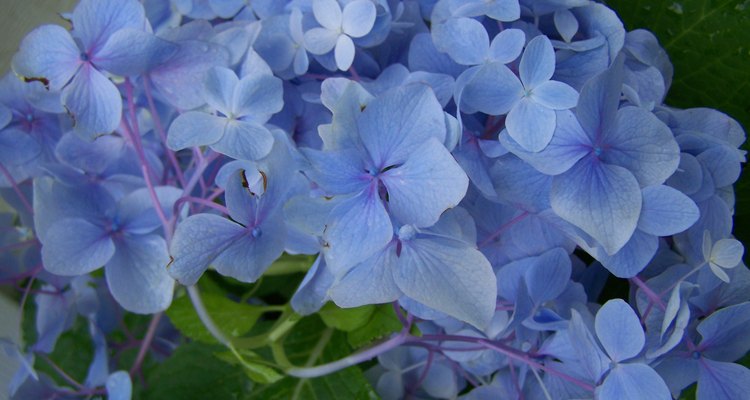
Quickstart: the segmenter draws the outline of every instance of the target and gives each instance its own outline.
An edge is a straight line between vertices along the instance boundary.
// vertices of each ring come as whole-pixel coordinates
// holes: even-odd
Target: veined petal
[[[529,41],[523,54],[519,66],[519,75],[522,83],[527,90],[532,90],[541,84],[550,80],[555,70],[555,53],[550,41],[545,35],[539,35]]]
[[[638,222],[638,229],[656,236],[668,236],[682,232],[694,224],[701,215],[695,202],[681,192],[668,186],[662,185],[644,187],[642,192],[643,200],[642,212]]]
[[[44,25],[37,28],[27,35],[21,42],[18,53],[13,57],[12,66],[15,73],[27,79],[33,79],[48,80],[50,90],[58,91],[62,89],[71,79],[82,63],[80,56],[81,52],[68,31],[57,25]]]
[[[496,35],[490,44],[489,53],[490,57],[495,61],[500,62],[504,64],[508,64],[518,58],[521,54],[526,41],[526,35],[521,29],[510,28],[512,29],[506,29]]]
[[[223,137],[211,145],[214,150],[221,153],[240,160],[258,160],[268,155],[272,148],[274,140],[272,135],[268,129],[257,123],[239,120],[229,120],[226,125]]]
[[[385,247],[391,240],[393,236],[393,228],[389,216],[378,195],[376,186],[372,185],[353,197],[343,201],[332,210],[323,237],[325,242],[323,251],[328,265],[335,276],[340,277],[357,264]]]
[[[339,35],[336,42],[334,53],[337,68],[340,70],[345,71],[351,67],[355,56],[355,47],[351,38],[346,35]]]
[[[664,381],[659,374],[647,365],[634,363],[635,364],[621,364],[614,367],[601,385],[596,390],[597,398],[603,400],[618,400],[641,399],[668,400],[672,398],[669,389]]]
[[[433,31],[432,36],[438,49],[446,53],[456,62],[463,65],[474,65],[481,64],[487,57],[489,52],[490,44],[489,38],[486,30],[480,22],[471,18],[452,18],[441,25],[440,29]]]
[[[469,113],[482,112],[492,115],[499,115],[508,113],[513,107],[524,95],[524,88],[515,74],[502,63],[498,62],[492,62],[468,69],[456,79],[456,92],[454,96],[459,104],[461,110]]]
[[[604,304],[597,313],[595,320],[595,329],[599,340],[607,353],[613,361],[618,362],[632,358],[639,354],[645,343],[645,335],[638,318],[632,308],[624,301],[620,299],[613,299]]]
[[[550,201],[552,208],[559,216],[580,228],[599,242],[609,254],[614,254],[627,243],[635,230],[641,212],[642,202],[640,188],[634,176],[624,168],[606,164],[590,155],[580,161],[564,174],[554,177],[550,194]]]
[[[117,250],[105,267],[105,274],[108,286],[115,300],[127,310],[135,313],[150,314],[165,310],[171,303],[175,281],[169,274],[165,267],[169,262],[169,258],[166,243],[161,236],[154,234],[148,235],[126,235],[116,241]]]
[[[328,194],[345,194],[356,193],[364,189],[372,177],[367,173],[365,164],[361,153],[351,149],[326,151],[325,152],[306,148],[302,148],[301,152],[307,159],[311,163],[312,169],[306,172],[313,181],[317,184]]]
[[[465,173],[443,145],[432,137],[422,146],[416,149],[410,158],[402,165],[383,173],[382,180],[388,192],[388,201],[391,214],[400,222],[404,224],[411,224],[421,227],[427,227],[436,223],[442,213],[448,209],[456,206],[463,198],[468,187],[468,178]]]
[[[700,364],[697,394],[697,398],[703,399],[720,400],[731,400],[743,398],[750,392],[750,370],[746,367],[738,364],[726,362],[719,362],[704,358]]]
[[[366,35],[372,30],[376,17],[376,9],[374,4],[369,0],[356,0],[346,4],[343,10],[342,19],[342,29],[344,33],[351,37],[356,38],[362,37]]]
[[[232,112],[233,99],[236,88],[239,82],[237,75],[230,69],[223,67],[214,67],[207,72],[204,84],[204,98],[207,103],[211,107],[229,117]]]
[[[61,101],[74,120],[74,126],[76,133],[85,138],[92,140],[98,136],[111,133],[118,127],[122,113],[122,98],[119,91],[111,81],[89,64],[84,64],[70,83],[62,92]]]
[[[494,314],[497,291],[496,279],[489,261],[477,250],[461,242],[443,238],[432,237],[423,239],[419,238],[403,242],[400,256],[395,271],[394,277],[396,284],[405,295],[427,306],[482,329],[489,324]]]
[[[106,379],[106,387],[108,398],[110,400],[130,400],[132,395],[132,382],[130,376],[127,371],[120,370],[113,373]]]
[[[198,214],[189,217],[177,225],[170,249],[173,262],[167,268],[170,275],[184,285],[194,285],[212,261],[227,247],[247,231],[244,227],[227,219],[211,214]]]
[[[92,56],[92,62],[100,68],[116,75],[127,76],[139,74],[150,70],[162,64],[175,55],[178,49],[178,45],[159,38],[150,33],[135,29],[123,29],[114,33],[100,50]]]
[[[564,83],[556,81],[546,81],[533,89],[530,97],[536,102],[545,107],[555,110],[565,110],[575,107],[578,102],[578,92],[570,86]]]
[[[47,230],[41,253],[45,269],[55,274],[65,276],[73,276],[85,274],[101,267],[111,258],[115,251],[115,246],[103,227],[95,225],[85,220],[76,218],[71,218],[58,221]]]
[[[72,12],[72,24],[74,28],[74,35],[80,39],[85,49],[94,53],[116,32],[122,29],[128,28],[144,30],[148,27],[148,23],[143,6],[137,0],[82,0]]]
[[[321,55],[330,52],[336,45],[340,35],[338,32],[323,28],[313,28],[305,32],[304,39],[305,48],[312,54]]]
[[[241,236],[227,247],[216,257],[212,263],[218,272],[223,275],[228,276],[243,282],[255,282],[269,266],[283,253],[286,240],[286,227],[280,212],[264,220],[258,225],[248,229],[248,233]]]
[[[259,76],[249,75],[242,78],[234,88],[231,110],[237,118],[250,116],[255,122],[262,123],[266,122],[272,114],[279,112],[283,106],[283,93],[282,82],[280,79],[270,75],[261,75]]]
[[[339,4],[336,0],[313,0],[312,4],[313,14],[321,26],[330,30],[339,30],[342,26],[342,11]]]
[[[527,97],[521,99],[509,112],[506,119],[506,125],[509,136],[524,149],[531,152],[538,152],[544,149],[551,141],[555,130],[556,115],[554,111],[539,104]]]
[[[0,161],[6,166],[19,166],[32,160],[41,154],[42,149],[37,141],[30,135],[16,128],[9,128],[4,130],[0,131]]]
[[[222,138],[225,129],[228,123],[228,119],[197,111],[191,111],[178,116],[171,124],[168,131],[167,144],[169,148],[176,151],[190,147],[209,145],[213,144]]]
[[[395,242],[352,268],[347,274],[331,287],[329,292],[331,299],[340,307],[356,307],[369,304],[377,304],[391,302],[397,300],[402,294],[400,290],[396,285],[393,276],[398,261]]]

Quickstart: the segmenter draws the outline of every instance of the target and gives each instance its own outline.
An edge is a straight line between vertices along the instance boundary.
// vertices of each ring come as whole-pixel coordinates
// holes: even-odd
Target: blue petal
[[[500,62],[491,62],[468,70],[456,79],[456,100],[459,104],[461,111],[471,114],[479,111],[491,115],[499,115],[508,113],[515,104],[522,98],[524,91],[522,84],[513,72]]]
[[[375,186],[372,185],[355,196],[344,200],[331,211],[326,229],[323,237],[325,241],[324,250],[326,261],[334,275],[340,277],[358,263],[366,259],[389,243],[393,236],[393,228],[387,212]]]
[[[500,141],[507,149],[542,173],[549,175],[558,175],[568,170],[587,154],[591,151],[586,145],[588,140],[573,113],[569,111],[556,112],[556,127],[550,142],[544,149],[538,152],[532,152],[523,148],[508,135],[502,132],[499,136]]]
[[[688,197],[681,192],[668,186],[657,185],[645,187],[642,192],[643,200],[642,211],[638,223],[638,229],[656,236],[668,236],[685,231],[697,221],[700,215],[697,205]]]
[[[67,133],[60,139],[55,148],[55,154],[60,161],[87,172],[102,173],[113,161],[121,157],[122,153],[125,148],[125,141],[121,138],[113,135],[103,136],[98,138],[92,142],[86,141],[71,133]]]
[[[547,108],[555,110],[565,110],[575,107],[578,101],[578,92],[567,84],[556,81],[547,81],[534,88],[530,96],[534,101]]]
[[[205,77],[204,88],[204,99],[209,106],[229,117],[233,117],[232,110],[233,102],[235,94],[235,89],[239,83],[239,79],[233,70],[223,67],[213,67],[207,73]]]
[[[92,62],[100,68],[114,74],[124,76],[140,74],[149,70],[163,63],[176,54],[178,47],[177,45],[159,38],[152,34],[134,29],[122,29],[111,36],[102,49],[92,56]]]
[[[45,269],[57,275],[70,276],[82,275],[102,267],[113,255],[116,247],[103,227],[95,225],[85,220],[77,218],[71,218],[58,221],[47,230],[42,249],[42,259]]]
[[[536,304],[540,304],[557,298],[567,286],[570,281],[572,266],[568,253],[563,248],[554,248],[542,254],[538,257],[534,257],[535,261],[533,265],[525,271],[525,278],[529,294]]]
[[[487,32],[483,25],[477,20],[469,18],[451,18],[443,24],[437,29],[433,30],[432,36],[438,50],[445,52],[454,60],[458,63],[464,65],[474,65],[481,64],[487,58],[490,44]]]
[[[655,400],[668,400],[672,398],[668,388],[663,379],[649,366],[642,364],[621,364],[614,367],[602,384],[596,389],[597,399],[606,400],[654,399]]]
[[[262,123],[266,122],[272,114],[279,112],[283,108],[282,81],[274,76],[264,75],[256,76],[250,75],[242,78],[234,88],[232,105],[231,109],[235,117],[240,117],[251,116],[254,122]]]
[[[405,162],[428,138],[434,138],[442,143],[445,138],[445,127],[443,111],[433,92],[428,86],[420,84],[412,84],[400,87],[383,94],[368,104],[357,122],[361,138],[376,167],[381,169]]]
[[[107,378],[106,385],[107,394],[109,400],[130,400],[132,395],[132,383],[128,372],[121,370],[113,373]]]
[[[636,228],[642,205],[641,193],[638,183],[631,173],[621,167],[605,164],[591,156],[587,156],[565,173],[557,176],[553,179],[550,200],[552,208],[559,216],[578,227],[602,244],[608,254],[614,254],[625,245],[632,235]]]
[[[60,335],[69,328],[71,323],[74,322],[76,314],[73,306],[75,301],[70,291],[58,294],[44,292],[40,292],[35,299],[37,310],[35,321],[37,336],[37,341],[33,346],[33,350],[37,352],[52,353],[55,348],[55,345]],[[54,286],[48,285],[44,285],[41,289],[51,291],[55,290]]]
[[[213,144],[220,140],[224,134],[225,127],[228,123],[228,119],[197,111],[192,111],[180,115],[171,124],[168,131],[167,144],[169,148],[176,151],[190,147],[194,147]]]
[[[116,241],[117,250],[105,267],[105,275],[109,289],[116,301],[128,311],[144,314],[150,314],[165,310],[170,305],[175,281],[168,273],[166,267],[170,262],[166,244],[163,238],[154,234],[149,235],[141,235],[125,236]]]
[[[704,349],[705,356],[718,361],[735,361],[744,355],[750,348],[750,337],[746,334],[750,326],[750,303],[746,302],[727,307],[713,313],[698,325],[697,330],[703,338],[699,346]]]
[[[194,285],[212,261],[228,246],[239,237],[247,231],[240,225],[218,216],[210,214],[198,214],[190,217],[178,224],[169,249],[173,260],[168,269],[169,274],[184,285]]]
[[[116,32],[122,29],[129,28],[144,30],[148,24],[143,6],[137,0],[82,0],[76,7],[72,14],[72,23],[75,36],[80,39],[85,49],[94,53]]]
[[[40,155],[42,150],[38,142],[29,134],[15,128],[8,128],[0,132],[0,161],[5,167],[20,166],[34,159]]]
[[[553,18],[555,26],[558,31],[563,39],[567,42],[571,42],[574,36],[578,31],[579,25],[577,20],[573,13],[568,10],[564,9],[555,12]]]
[[[160,227],[162,223],[158,217],[149,188],[142,188],[133,191],[121,199],[117,207],[117,212],[116,217],[123,231],[133,234],[142,234],[149,233]],[[166,218],[169,219],[173,216],[173,206],[178,199],[183,196],[182,191],[174,187],[162,186],[156,186],[154,190],[155,195]]]
[[[521,53],[526,42],[526,37],[524,31],[512,28],[503,30],[494,37],[490,45],[489,54],[493,60],[504,64],[508,64],[518,58]]]
[[[356,0],[348,3],[344,6],[342,17],[342,24],[341,26],[343,33],[353,38],[359,38],[364,36],[372,30],[376,19],[376,8],[370,0]]]
[[[50,89],[57,91],[63,88],[71,79],[82,63],[80,59],[80,51],[69,32],[57,25],[45,25],[36,29],[27,35],[20,44],[19,52],[15,55],[12,61],[12,66],[15,73],[27,79],[48,79]]]
[[[404,242],[394,276],[396,284],[405,295],[427,306],[482,329],[489,324],[494,314],[497,291],[495,276],[487,259],[477,250],[457,241],[441,238],[418,239]]]
[[[339,3],[335,0],[312,0],[312,10],[316,20],[320,23],[320,25],[330,30],[337,30],[341,28],[342,24],[342,11]]]
[[[61,100],[63,104],[74,119],[74,127],[77,133],[83,137],[91,140],[101,135],[113,132],[119,125],[122,112],[122,99],[120,93],[113,83],[91,65],[87,64],[82,66],[69,85],[62,91]]]
[[[519,66],[519,75],[522,83],[527,90],[532,90],[543,83],[549,81],[554,73],[555,69],[555,54],[549,39],[544,35],[539,35],[529,41],[523,54]]]
[[[608,163],[621,166],[630,170],[642,186],[661,184],[677,169],[680,159],[680,150],[669,128],[651,113],[643,109],[635,107],[624,107],[617,112],[616,120],[617,128],[608,130],[602,140],[609,148],[604,151],[602,159]]]
[[[598,143],[601,135],[614,126],[622,90],[623,68],[623,57],[619,57],[610,68],[586,82],[580,92],[576,113],[581,126],[594,143]]]
[[[308,271],[303,280],[291,299],[290,303],[295,312],[301,315],[308,315],[317,312],[329,299],[328,291],[334,281],[334,277],[328,269],[323,256],[319,255]]]
[[[393,278],[393,273],[397,263],[396,247],[395,243],[388,246],[352,268],[348,273],[330,288],[329,294],[332,300],[341,308],[356,307],[368,304],[377,304],[395,301],[402,295]]]
[[[569,339],[570,345],[577,359],[578,365],[583,373],[592,381],[596,382],[607,369],[610,361],[601,350],[596,340],[593,336],[580,315],[575,309],[571,309],[571,317],[567,333]]]
[[[606,302],[596,314],[595,323],[595,329],[599,340],[607,353],[613,361],[618,362],[632,358],[639,354],[645,344],[645,335],[637,316],[631,307],[624,301],[620,299],[614,299]]]
[[[400,222],[404,224],[411,224],[421,227],[427,227],[433,225],[444,211],[457,205],[463,198],[468,187],[468,177],[441,143],[434,139],[430,139],[418,148],[404,164],[383,173],[381,179],[388,192],[388,200],[390,213]]]
[[[750,370],[742,365],[732,363],[718,362],[708,359],[703,359],[700,368],[697,392],[697,398],[701,399],[722,400],[732,400],[746,398],[748,393],[750,393]]]
[[[218,16],[222,18],[229,19],[235,16],[240,10],[242,8],[246,6],[246,0],[208,0],[211,8]]]
[[[311,54],[321,55],[330,52],[335,46],[340,35],[336,32],[325,28],[313,28],[307,31],[306,30],[304,37],[305,47]]]
[[[506,118],[506,125],[509,135],[524,149],[531,152],[538,152],[544,149],[552,139],[555,129],[555,125],[556,116],[554,111],[539,104],[529,98],[523,98],[511,109]]]
[[[372,177],[366,172],[366,168],[361,155],[358,151],[352,150],[329,151],[323,152],[310,149],[301,149],[313,168],[305,173],[328,194],[345,194],[354,193],[364,189]]]
[[[344,71],[348,70],[352,65],[355,55],[355,47],[353,41],[349,36],[343,34],[338,36],[334,51],[334,56],[338,69]]]
[[[612,255],[607,254],[606,250],[598,247],[593,248],[583,245],[581,246],[601,263],[608,270],[617,277],[624,278],[629,278],[635,276],[643,270],[653,258],[658,249],[659,241],[657,237],[639,230],[636,230],[628,241],[622,248]]]
[[[223,137],[211,145],[211,148],[218,152],[239,160],[258,160],[268,155],[273,146],[274,139],[269,130],[263,126],[257,123],[239,120],[228,120],[226,124]]]

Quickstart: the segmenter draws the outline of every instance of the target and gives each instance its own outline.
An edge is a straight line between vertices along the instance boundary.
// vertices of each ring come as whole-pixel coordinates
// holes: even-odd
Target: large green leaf
[[[262,313],[262,308],[232,301],[222,295],[210,292],[203,292],[200,297],[214,322],[225,334],[234,337],[247,333],[254,325]],[[207,343],[218,343],[208,331],[203,324],[194,309],[191,301],[186,294],[175,299],[166,313],[177,329],[189,338]]]
[[[340,371],[336,373],[313,379],[296,379],[288,376],[272,385],[256,387],[247,399],[252,400],[368,400],[379,398],[371,386],[364,377],[362,370],[355,366]],[[284,350],[290,362],[298,366],[312,366],[335,360],[350,355],[352,351],[343,332],[326,327],[316,315],[301,320],[294,329],[284,341]]]
[[[750,127],[750,97],[747,93],[750,89],[750,15],[750,1],[744,0],[607,0],[607,4],[617,12],[623,20],[627,29],[645,28],[654,32],[667,51],[675,67],[674,80],[666,102],[671,105],[683,108],[694,107],[712,107],[727,113],[743,124],[745,128]]]

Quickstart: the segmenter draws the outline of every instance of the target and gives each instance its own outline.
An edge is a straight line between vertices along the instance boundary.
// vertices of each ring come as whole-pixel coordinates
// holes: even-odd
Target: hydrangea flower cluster
[[[490,399],[671,399],[697,381],[697,399],[740,399],[750,394],[750,370],[736,363],[750,348],[750,272],[742,262],[744,246],[732,237],[733,187],[745,159],[743,130],[737,122],[718,111],[703,108],[679,110],[662,103],[672,80],[672,66],[653,34],[642,30],[626,31],[614,11],[589,0],[171,0],[82,0],[68,17],[71,29],[46,24],[23,39],[9,74],[0,81],[0,187],[11,212],[3,213],[0,280],[21,287],[23,302],[35,302],[35,340],[22,349],[4,340],[3,347],[23,365],[10,386],[14,399],[106,395],[113,399],[130,399],[146,360],[160,360],[185,341],[174,328],[195,340],[172,312],[185,285],[197,315],[214,340],[228,347],[234,367],[247,369],[256,390],[285,376],[313,379],[374,358],[364,374],[380,398]],[[307,315],[320,315],[329,329],[351,331],[359,310],[383,304],[400,324],[371,338],[383,340],[331,362],[293,363],[283,353],[283,341]],[[258,289],[266,276],[285,274],[288,287],[297,275],[283,269],[292,260],[302,260],[303,279],[281,306],[253,292],[241,297],[226,293],[218,299],[261,311],[266,331],[247,336],[259,316],[242,332],[230,332],[202,301],[198,289],[207,281]],[[95,350],[83,381],[70,377],[50,359],[60,339],[82,320]],[[112,339],[131,314],[153,314],[131,369],[119,367]],[[615,280],[628,286],[619,299],[603,289]],[[267,346],[274,350],[270,359],[249,351]]]

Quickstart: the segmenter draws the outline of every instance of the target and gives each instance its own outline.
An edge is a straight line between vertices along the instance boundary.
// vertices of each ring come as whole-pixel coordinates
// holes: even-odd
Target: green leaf
[[[56,343],[54,350],[48,357],[58,366],[75,380],[79,382],[83,382],[88,372],[88,368],[93,359],[94,353],[94,345],[88,327],[87,321],[83,318],[79,316],[76,320],[72,328],[61,335]],[[62,379],[58,373],[46,362],[39,357],[36,357],[35,367],[39,372],[43,372],[57,380],[59,384],[69,386],[68,382]]]
[[[331,302],[327,302],[321,309],[318,314],[327,326],[340,330],[348,332],[352,331],[365,325],[371,318],[376,308],[373,304],[354,308],[340,308]]]
[[[378,397],[371,385],[367,382],[360,368],[353,366],[332,374],[312,379],[299,379],[288,377],[271,385],[256,387],[246,400],[376,400]],[[325,326],[317,316],[311,316],[300,321],[284,341],[284,349],[290,361],[299,366],[311,366],[333,361],[347,356],[353,352],[348,344],[344,333]]]
[[[284,253],[269,267],[264,274],[265,276],[284,275],[302,272],[307,272],[314,262],[316,257],[312,255],[292,255]]]
[[[202,300],[214,322],[223,332],[231,337],[237,337],[249,332],[263,312],[261,307],[253,306],[234,302],[221,295],[209,292],[201,293]],[[194,309],[188,295],[184,295],[175,299],[167,311],[167,315],[178,330],[191,339],[214,344],[218,343],[204,326]]]
[[[727,113],[739,121],[746,128],[750,127],[750,98],[747,94],[750,88],[750,1],[746,0],[607,0],[607,4],[617,12],[623,20],[627,29],[645,28],[654,32],[667,51],[675,68],[673,84],[666,100],[667,104],[683,108],[696,107],[712,107]]]
[[[229,351],[219,353],[215,355],[227,363],[241,367],[249,378],[254,381],[263,384],[271,384],[285,377],[273,368],[264,364],[266,363],[260,356],[253,352],[248,350],[240,350],[235,352]]]
[[[212,399],[219,400],[240,398],[243,393],[247,392],[248,381],[245,377],[243,370],[221,360],[214,355],[215,350],[224,348],[204,344],[197,342],[193,342],[180,346],[171,357],[146,372],[147,388],[144,392],[143,399],[168,399],[195,400]]]
[[[362,326],[347,333],[347,337],[348,343],[355,348],[359,348],[385,337],[400,330],[402,326],[391,304],[377,305],[369,320]]]

